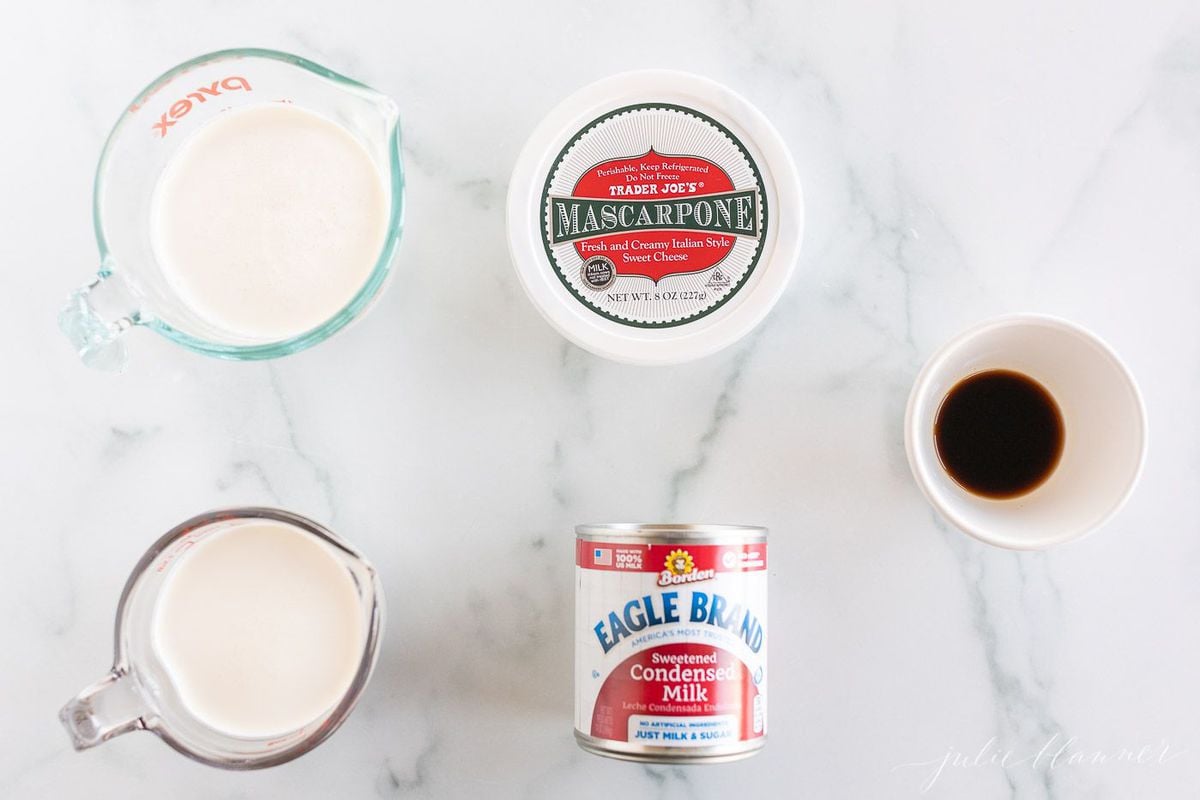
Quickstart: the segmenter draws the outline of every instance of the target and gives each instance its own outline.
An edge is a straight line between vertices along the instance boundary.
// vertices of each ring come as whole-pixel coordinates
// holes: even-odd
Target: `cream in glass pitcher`
[[[289,512],[263,508],[238,508],[201,515],[176,527],[147,551],[128,580],[117,611],[116,656],[111,671],[64,706],[59,715],[76,749],[85,749],[132,730],[151,730],[185,755],[214,766],[243,770],[275,765],[302,755],[332,734],[350,714],[374,667],[382,623],[382,592],[375,570],[349,545],[316,523]]]

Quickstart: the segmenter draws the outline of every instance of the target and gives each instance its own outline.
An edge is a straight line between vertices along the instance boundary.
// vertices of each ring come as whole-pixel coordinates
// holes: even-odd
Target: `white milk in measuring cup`
[[[387,277],[401,230],[403,185],[397,108],[388,97],[294,55],[246,48],[215,53],[179,65],[146,88],[120,117],[101,155],[95,186],[94,221],[102,259],[97,278],[71,296],[59,317],[60,326],[88,365],[118,369],[126,362],[121,332],[142,325],[192,350],[224,358],[259,359],[285,355],[320,342],[358,317],[378,294]]]
[[[289,104],[269,103],[222,113],[197,130],[169,162],[154,192],[151,215],[152,244],[168,283],[191,309],[215,326],[253,338],[279,341],[319,326],[348,304],[368,279],[386,237],[388,216],[386,184],[365,148],[346,129],[313,112]]]
[[[118,605],[116,653],[111,671],[64,706],[59,715],[76,749],[88,748],[135,729],[153,731],[181,753],[208,764],[233,769],[259,768],[283,763],[312,749],[333,733],[351,712],[374,667],[382,622],[382,590],[375,570],[355,549],[320,525],[290,512],[265,508],[241,508],[206,513],[179,525],[150,548],[132,572]]]

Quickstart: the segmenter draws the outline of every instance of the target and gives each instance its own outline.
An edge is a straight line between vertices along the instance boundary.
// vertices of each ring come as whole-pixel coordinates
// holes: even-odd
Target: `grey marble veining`
[[[1147,4],[666,2],[453,4],[239,5],[23,2],[5,13],[10,39],[0,53],[11,111],[0,131],[0,254],[5,264],[2,504],[5,511],[0,797],[718,798],[722,797],[1176,799],[1200,795],[1200,648],[1195,631],[1200,612],[1200,315],[1200,9],[1185,0]],[[54,314],[68,291],[86,280],[97,259],[90,223],[92,170],[109,126],[135,91],[165,68],[205,51],[248,43],[298,52],[393,95],[402,113],[408,204],[395,281],[366,319],[313,350],[269,364],[228,364],[184,353],[142,330],[130,334],[131,365],[121,377],[85,371],[55,331]],[[510,169],[529,131],[571,89],[620,70],[654,66],[696,71],[737,88],[774,122],[790,145],[805,187],[806,227],[803,257],[786,295],[761,327],[729,350],[692,364],[646,370],[605,362],[562,341],[526,300],[508,259],[503,206]],[[109,667],[113,610],[128,570],[156,536],[201,509],[248,503],[280,505],[320,520],[359,545],[381,571],[390,611],[380,665],[359,707],[338,735],[298,762],[256,774],[223,773],[188,762],[145,733],[75,755],[54,716],[61,703]],[[742,764],[692,769],[621,764],[582,753],[571,739],[574,524],[632,518],[750,522],[772,528],[770,745]],[[1004,553],[965,538],[934,515],[909,477],[900,422],[912,377],[935,346],[975,320],[1014,309],[1059,313],[1094,329],[1117,349],[1140,381],[1151,420],[1149,462],[1131,503],[1094,537],[1041,555]]]

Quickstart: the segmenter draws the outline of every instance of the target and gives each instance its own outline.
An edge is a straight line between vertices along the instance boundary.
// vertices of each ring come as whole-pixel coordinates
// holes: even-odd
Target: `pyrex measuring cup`
[[[156,734],[181,753],[206,764],[232,769],[252,769],[278,765],[306,753],[330,736],[350,714],[375,665],[383,615],[382,590],[375,571],[355,549],[318,524],[296,514],[276,509],[246,507],[211,512],[189,519],[166,534],[145,553],[127,581],[117,609],[114,665],[109,673],[64,706],[59,715],[76,749],[81,751],[133,730],[147,730]],[[209,726],[186,707],[166,665],[153,646],[152,635],[156,605],[171,571],[187,559],[192,548],[203,538],[251,520],[279,521],[322,542],[348,573],[355,586],[365,633],[357,670],[340,701],[317,718],[295,730],[267,737],[233,736]]]
[[[70,296],[59,316],[59,325],[87,365],[119,371],[127,359],[121,333],[142,325],[193,351],[228,359],[267,359],[296,352],[324,340],[361,314],[384,285],[402,228],[403,186],[397,107],[388,97],[305,59],[285,53],[260,49],[233,49],[199,56],[168,71],[145,88],[124,112],[110,134],[100,158],[94,184],[94,227],[101,258],[97,276]],[[275,102],[291,103],[341,125],[364,146],[388,189],[388,226],[382,249],[368,278],[346,306],[317,327],[283,340],[266,341],[219,328],[190,309],[166,279],[151,242],[150,221],[154,190],[166,165],[194,132],[223,111]]]

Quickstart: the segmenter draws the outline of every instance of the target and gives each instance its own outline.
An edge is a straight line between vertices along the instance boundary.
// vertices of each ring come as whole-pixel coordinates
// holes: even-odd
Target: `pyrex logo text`
[[[236,76],[232,76],[214,81],[209,86],[200,86],[182,98],[173,103],[167,111],[161,115],[160,120],[152,125],[152,130],[158,131],[161,138],[166,138],[169,128],[191,111],[195,103],[202,103],[207,102],[208,98],[219,96],[223,91],[233,91],[240,90],[251,91],[252,87],[244,77]]]

